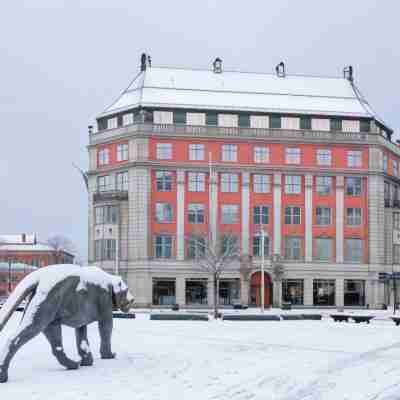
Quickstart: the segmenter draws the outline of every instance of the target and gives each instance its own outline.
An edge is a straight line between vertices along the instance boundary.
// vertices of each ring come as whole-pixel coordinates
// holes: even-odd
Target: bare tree
[[[219,313],[218,308],[219,310],[218,292],[219,282],[222,272],[226,270],[235,260],[239,260],[240,256],[240,247],[238,237],[231,233],[221,233],[215,238],[209,233],[196,232],[190,235],[187,239],[189,243],[189,248],[190,256],[193,257],[197,265],[202,269],[207,272],[213,277],[214,289],[214,317],[218,319]]]
[[[62,235],[57,235],[51,236],[47,241],[48,245],[53,248],[56,253],[56,262],[59,263],[61,258],[63,258],[61,253],[66,252],[72,255],[76,254],[76,248],[72,241],[68,238]]]

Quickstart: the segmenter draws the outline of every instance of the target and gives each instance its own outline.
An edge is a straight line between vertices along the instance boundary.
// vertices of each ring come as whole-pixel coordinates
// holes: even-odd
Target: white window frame
[[[114,129],[118,127],[118,118],[116,117],[111,118],[107,119],[107,129]]]
[[[285,194],[301,194],[302,190],[302,176],[300,175],[285,175]]]
[[[236,162],[237,160],[237,158],[238,146],[234,144],[224,144],[226,145],[222,145],[222,147],[221,152],[222,150],[221,160],[225,162]]]
[[[221,192],[226,193],[233,193],[238,192],[239,183],[239,179],[238,174],[232,173],[221,173]]]
[[[172,143],[157,143],[156,146],[156,158],[159,160],[168,160],[172,159]]]
[[[221,224],[235,224],[239,223],[239,205],[235,204],[222,204],[221,207]]]
[[[332,158],[332,154],[331,150],[327,149],[317,149],[317,165],[322,166],[331,166]]]
[[[285,160],[287,164],[300,164],[301,162],[301,150],[302,149],[298,148],[289,147],[285,149]]]
[[[110,149],[108,148],[103,148],[98,150],[98,163],[100,166],[107,165],[110,163]]]
[[[132,113],[126,113],[128,114],[123,114],[122,119],[123,123],[123,127],[124,126],[130,125],[134,123],[134,114]]]
[[[315,210],[316,221],[316,225],[321,226],[328,226],[332,224],[332,209],[329,207],[321,206],[317,206]],[[320,214],[318,214],[318,210],[322,210]]]
[[[97,191],[100,192],[105,192],[110,190],[111,179],[110,175],[103,175],[97,177]],[[104,184],[100,184],[101,181],[104,181]]]
[[[316,237],[315,240],[315,252],[314,257],[316,261],[323,262],[328,262],[332,261],[333,255],[333,239],[328,237]],[[326,248],[323,248],[321,253],[321,250],[318,245],[319,244],[329,245],[328,249],[330,254],[326,257],[322,256],[321,258],[322,253],[325,253]]]
[[[205,205],[201,203],[189,203],[188,206],[188,223],[191,224],[201,224],[205,223]],[[193,216],[194,221],[190,221],[190,216]],[[202,221],[200,221],[200,216],[202,217]]]
[[[254,174],[253,177],[253,192],[256,193],[269,193],[271,189],[271,177],[270,175],[258,174]]]
[[[302,210],[300,206],[285,206],[284,213],[284,221],[285,225],[301,225],[302,221]],[[298,217],[298,223],[295,223],[295,219],[297,219]],[[298,212],[294,212],[298,210],[300,212],[296,213]],[[286,220],[288,219],[289,221]]]
[[[358,150],[347,151],[347,166],[350,167],[358,167],[356,168],[362,167],[362,151]]]
[[[125,172],[120,172],[116,174],[116,185],[117,191],[128,191],[129,187],[129,178],[128,171],[123,171]]]
[[[173,213],[173,208],[171,204],[166,202],[157,202],[155,205],[155,218],[157,223],[173,223],[174,218]]]
[[[205,145],[203,144],[193,143],[195,144],[189,144],[189,160],[192,161],[200,161],[204,160],[205,154]]]
[[[362,209],[358,207],[348,207],[346,210],[346,225],[351,226],[361,226],[362,224]],[[352,215],[350,215],[349,210],[353,210],[352,213]],[[359,212],[357,211],[358,209],[359,211]]]
[[[333,178],[329,176],[317,176],[316,179],[316,191],[317,195],[322,196],[326,196],[331,194],[333,186]],[[329,187],[329,191],[327,193],[324,189]],[[329,182],[329,186],[327,183],[325,182]]]
[[[128,159],[128,149],[129,151],[128,144],[126,143],[121,143],[117,145],[117,161],[127,161]]]
[[[386,174],[388,171],[388,157],[385,153],[383,156],[383,170]]]
[[[206,177],[205,173],[199,172],[188,172],[188,191],[191,192],[204,192],[205,190],[205,181]]]
[[[168,192],[172,191],[173,183],[173,173],[170,171],[156,171],[156,191],[159,192]],[[160,186],[159,188],[159,184],[160,182]],[[169,190],[168,188],[169,185]]]
[[[359,238],[345,238],[345,262],[354,263],[363,263],[364,261],[364,245],[365,245],[363,240]],[[348,244],[351,242],[355,243],[357,240],[357,243],[361,243],[361,248],[356,250],[360,250],[361,253],[359,258],[350,257],[350,256],[354,256],[354,247],[352,250],[352,254],[349,254],[348,249],[349,249]]]
[[[399,176],[398,163],[398,161],[396,160],[392,160],[392,167],[393,175],[397,177]]]
[[[269,163],[270,161],[270,149],[267,147],[261,147],[255,146],[253,152],[254,158],[254,162],[257,163]]]

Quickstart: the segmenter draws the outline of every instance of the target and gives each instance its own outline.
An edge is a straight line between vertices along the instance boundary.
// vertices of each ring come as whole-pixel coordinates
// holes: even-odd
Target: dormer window
[[[117,117],[112,117],[114,118],[109,118],[107,121],[107,129],[114,129],[118,127],[118,121]]]
[[[330,121],[330,130],[333,131],[342,131],[342,120],[338,118],[331,118]]]

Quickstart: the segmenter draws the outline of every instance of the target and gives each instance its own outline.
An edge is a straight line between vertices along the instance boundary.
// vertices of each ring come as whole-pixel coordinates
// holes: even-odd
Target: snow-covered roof
[[[21,243],[28,244],[34,244],[36,241],[36,235],[34,234],[18,234],[14,235],[0,235],[0,244],[4,243],[11,244],[23,244]]]
[[[36,251],[40,252],[45,251],[54,251],[54,249],[49,245],[41,243],[31,244],[8,244],[2,245],[0,242],[0,251],[4,250],[11,251]]]
[[[99,117],[105,116],[133,108],[140,107],[206,109],[241,111],[289,113],[364,117],[375,117],[373,110],[352,83],[347,79],[342,78],[290,75],[279,77],[275,74],[224,71],[220,73],[215,73],[211,70],[202,70],[162,67],[151,67],[139,73],[128,87]]]

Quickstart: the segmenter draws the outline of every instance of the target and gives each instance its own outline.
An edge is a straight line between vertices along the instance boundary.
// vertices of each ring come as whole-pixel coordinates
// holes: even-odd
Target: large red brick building
[[[225,273],[219,288],[220,304],[244,303],[257,306],[260,301],[260,226],[266,231],[265,250],[267,256],[265,297],[267,305],[287,301],[300,306],[377,306],[388,301],[386,286],[378,281],[378,272],[391,270],[393,262],[398,262],[400,250],[397,234],[400,229],[399,165],[400,148],[391,141],[393,132],[374,112],[355,85],[352,68],[347,68],[341,78],[287,75],[283,64],[278,65],[274,74],[223,71],[221,61],[217,59],[210,70],[152,67],[143,59],[141,70],[127,90],[97,118],[97,128],[89,128],[89,260],[105,268],[125,275],[139,305],[164,305],[174,303],[190,306],[214,304],[212,279],[195,265],[189,238],[191,233],[209,229],[214,233],[233,232],[241,243],[242,260]],[[283,277],[273,276],[276,259],[283,265]]]
[[[68,252],[63,250],[56,250],[48,244],[38,242],[35,234],[22,234],[18,235],[0,235],[0,296],[7,294],[10,288],[13,289],[23,277],[37,268],[55,264],[64,264],[73,263],[75,257]]]

